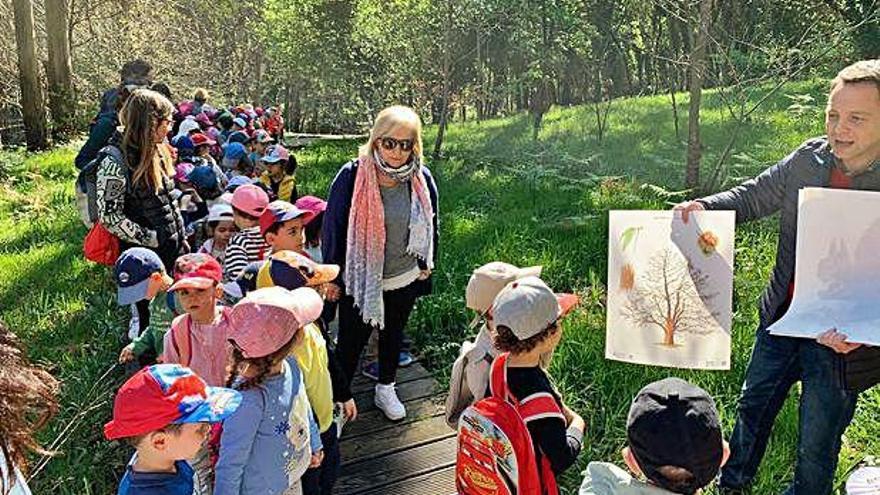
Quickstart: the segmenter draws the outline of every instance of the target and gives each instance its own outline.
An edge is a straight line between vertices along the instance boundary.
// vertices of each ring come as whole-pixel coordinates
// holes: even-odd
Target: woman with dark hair
[[[138,59],[125,63],[120,72],[120,82],[117,87],[107,90],[102,97],[99,111],[90,126],[88,138],[78,153],[75,159],[75,166],[81,171],[89,162],[97,157],[99,152],[109,141],[119,124],[118,113],[132,92],[137,89],[150,87],[153,81],[153,70],[151,65],[145,61]]]
[[[22,472],[27,472],[27,454],[31,452],[44,455],[50,454],[42,448],[34,437],[35,432],[44,426],[59,409],[57,400],[58,384],[56,379],[43,369],[32,365],[25,356],[17,337],[0,321],[0,419],[0,491],[1,495],[31,495]]]
[[[122,163],[109,153],[102,159],[97,172],[97,209],[100,223],[120,240],[121,251],[136,246],[152,249],[162,260],[169,274],[173,271],[174,262],[179,255],[187,252],[184,223],[176,201],[172,195],[175,171],[172,158],[165,141],[172,119],[173,105],[167,98],[151,90],[140,89],[133,92],[120,112],[120,119],[125,131],[113,137],[110,142],[121,150]],[[146,328],[149,322],[149,301],[137,302],[138,333]],[[137,333],[130,327],[129,334]]]
[[[359,157],[343,166],[330,187],[322,232],[323,263],[340,265],[342,271],[329,292],[342,295],[339,301],[339,333],[337,350],[340,362],[350,383],[358,364],[359,357],[374,328],[378,328],[379,379],[375,389],[375,404],[391,420],[404,419],[406,412],[395,391],[395,380],[404,329],[417,297],[431,293],[431,275],[436,257],[438,237],[437,189],[430,171],[422,163],[421,120],[411,108],[395,106],[379,112],[368,141],[360,150]],[[349,397],[336,397],[336,401],[345,402]]]

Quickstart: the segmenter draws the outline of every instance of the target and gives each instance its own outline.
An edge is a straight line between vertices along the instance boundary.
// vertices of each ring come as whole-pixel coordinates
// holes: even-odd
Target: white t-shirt
[[[16,466],[14,469],[15,479],[15,483],[12,487],[12,490],[8,492],[3,491],[9,489],[10,481],[7,465],[7,461],[3,452],[3,449],[0,449],[0,482],[0,493],[7,495],[32,495],[32,494],[22,474]]]

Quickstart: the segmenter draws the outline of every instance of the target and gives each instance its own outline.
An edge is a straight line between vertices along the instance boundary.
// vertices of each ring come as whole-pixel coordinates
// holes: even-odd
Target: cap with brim
[[[175,280],[174,284],[170,287],[169,291],[174,291],[187,288],[206,289],[213,287],[222,280],[222,268],[218,261],[208,254],[202,253],[191,253],[180,256],[175,262],[174,275]]]
[[[272,254],[262,266],[257,276],[257,288],[279,286],[291,290],[301,287],[315,287],[336,279],[340,270],[339,265],[325,264],[320,264],[295,251],[283,250]]]
[[[300,328],[316,320],[323,310],[323,301],[314,289],[304,287],[291,291],[277,286],[254,290],[233,307],[230,317],[231,324],[228,337],[240,351],[245,358],[257,358],[272,354],[288,343]]]
[[[491,309],[493,325],[498,326],[506,326],[520,340],[525,340],[537,335],[568,314],[579,302],[579,298],[572,294],[554,294],[542,280],[534,276],[528,276],[510,283],[497,295]]]
[[[218,203],[211,206],[206,221],[208,222],[233,221],[234,217],[231,205],[224,203]]]
[[[263,236],[274,225],[298,218],[302,219],[304,225],[308,220],[315,215],[307,211],[301,210],[291,203],[281,200],[277,200],[270,203],[262,213],[259,219],[260,232]]]
[[[248,293],[257,289],[257,277],[260,270],[265,261],[256,261],[248,264],[234,280],[223,284],[223,289],[226,294],[236,299],[241,299]]]
[[[130,305],[146,298],[150,281],[152,274],[158,272],[164,274],[164,265],[156,253],[146,248],[134,247],[122,252],[114,265],[114,275],[117,288],[117,301],[120,306]]]
[[[247,126],[247,124],[245,120],[241,117],[237,117],[233,119],[233,123],[238,126],[243,128]]]
[[[314,216],[304,223],[308,224],[320,214],[326,211],[327,203],[322,199],[315,196],[304,196],[296,200],[295,205],[299,209],[311,212]]]
[[[263,144],[273,143],[276,141],[272,137],[266,130],[261,130],[256,132],[254,137],[256,141]]]
[[[485,314],[491,307],[495,298],[504,287],[511,282],[529,276],[541,276],[542,266],[535,266],[520,268],[506,262],[494,261],[486,264],[474,270],[469,280],[466,290],[466,306],[478,313],[470,325],[471,328],[475,327],[483,318]]]
[[[214,423],[222,421],[234,412],[241,403],[241,394],[235,390],[218,387],[210,387],[190,369],[176,364],[160,364],[145,368],[134,375],[120,388],[114,400],[113,419],[104,426],[105,437],[111,440],[142,435],[163,428],[170,424],[203,423]]]

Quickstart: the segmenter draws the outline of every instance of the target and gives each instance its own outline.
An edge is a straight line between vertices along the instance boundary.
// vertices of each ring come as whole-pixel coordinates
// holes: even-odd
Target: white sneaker
[[[375,387],[374,403],[382,411],[389,420],[394,421],[398,421],[404,419],[406,415],[405,408],[397,396],[394,383],[388,385],[378,384]]]
[[[131,316],[129,324],[128,333],[128,338],[132,341],[136,339],[140,335],[140,330],[139,315],[135,304],[131,304]]]

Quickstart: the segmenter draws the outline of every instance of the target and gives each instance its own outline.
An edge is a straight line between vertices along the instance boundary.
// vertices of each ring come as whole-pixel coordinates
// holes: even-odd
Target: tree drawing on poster
[[[706,369],[728,369],[730,364],[730,339],[732,292],[732,272],[734,212],[700,212],[686,225],[671,211],[612,211],[610,215],[608,295],[606,358],[644,364]]]
[[[662,345],[671,347],[676,345],[675,336],[682,333],[705,335],[715,330],[714,320],[720,312],[707,309],[706,301],[712,301],[718,294],[706,291],[708,276],[692,266],[685,258],[672,249],[667,248],[654,254],[649,261],[647,271],[638,278],[638,284],[633,279],[633,275],[626,274],[629,287],[627,291],[627,300],[623,308],[623,315],[635,325],[659,329],[662,333]],[[627,270],[632,273],[632,267]]]

